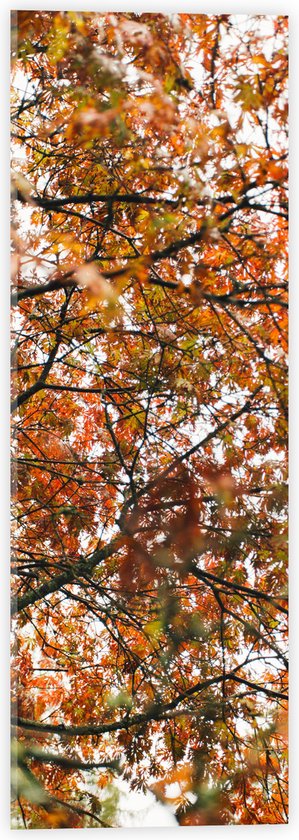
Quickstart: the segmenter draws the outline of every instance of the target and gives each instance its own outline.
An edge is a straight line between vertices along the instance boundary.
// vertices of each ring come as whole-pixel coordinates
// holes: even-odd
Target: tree
[[[13,611],[13,649],[14,819],[26,827],[116,824],[115,808],[107,808],[107,794],[119,772],[135,789],[151,788],[160,801],[170,803],[180,825],[239,823],[281,823],[287,820],[286,703],[287,699],[286,468],[287,230],[287,17],[281,16],[118,14],[22,11],[13,16],[12,101],[13,193],[12,319]]]

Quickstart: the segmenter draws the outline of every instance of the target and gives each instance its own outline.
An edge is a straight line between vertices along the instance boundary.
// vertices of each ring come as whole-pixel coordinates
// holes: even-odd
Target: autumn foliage
[[[13,491],[12,568],[13,655],[12,674],[13,826],[32,828],[118,825],[117,807],[108,809],[107,791],[116,790],[119,775],[135,790],[152,790],[159,801],[170,806],[180,825],[283,823],[287,821],[287,581],[286,577],[287,307],[287,17],[277,16],[43,12],[14,12],[12,20],[12,487]]]

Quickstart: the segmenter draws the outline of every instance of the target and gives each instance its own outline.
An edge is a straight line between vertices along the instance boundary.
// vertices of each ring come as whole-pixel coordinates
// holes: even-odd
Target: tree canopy
[[[48,12],[13,12],[12,91],[13,214],[12,219],[12,420],[13,806],[13,826],[29,828],[117,825],[117,779],[120,774],[133,790],[150,790],[174,811],[179,825],[283,823],[287,820],[287,657],[287,581],[286,577],[287,479],[287,17],[277,16]]]

